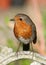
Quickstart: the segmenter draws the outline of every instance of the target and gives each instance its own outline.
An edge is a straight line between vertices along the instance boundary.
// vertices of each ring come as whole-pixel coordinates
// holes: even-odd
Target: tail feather
[[[23,51],[29,51],[30,47],[30,46],[29,42],[28,44],[23,44]]]

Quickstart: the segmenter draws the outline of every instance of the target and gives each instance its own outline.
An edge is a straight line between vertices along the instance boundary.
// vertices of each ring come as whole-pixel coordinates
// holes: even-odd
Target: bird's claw
[[[18,52],[16,52],[16,56],[18,57]]]

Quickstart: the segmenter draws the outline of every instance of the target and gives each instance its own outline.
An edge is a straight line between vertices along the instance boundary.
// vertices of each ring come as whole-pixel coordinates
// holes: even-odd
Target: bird
[[[22,42],[23,50],[24,51],[29,51],[30,49],[30,44],[33,44],[31,43],[36,44],[37,40],[37,35],[36,26],[29,16],[25,14],[21,13],[17,13],[19,14],[15,15],[13,19],[10,19],[10,21],[14,21],[14,26],[13,30],[14,34],[18,41],[20,41],[20,46],[19,44],[18,51],[21,44]]]

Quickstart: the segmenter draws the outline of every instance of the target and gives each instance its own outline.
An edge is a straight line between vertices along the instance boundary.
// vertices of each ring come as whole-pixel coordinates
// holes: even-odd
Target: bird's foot
[[[16,50],[16,55],[18,58],[18,52]]]

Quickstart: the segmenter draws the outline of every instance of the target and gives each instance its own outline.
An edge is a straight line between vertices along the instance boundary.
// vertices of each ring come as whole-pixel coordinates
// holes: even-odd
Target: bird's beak
[[[10,19],[10,21],[14,21],[14,19]]]
[[[8,27],[12,29],[14,28],[14,21],[16,20],[13,19],[8,20],[12,22],[10,22],[8,23]]]

